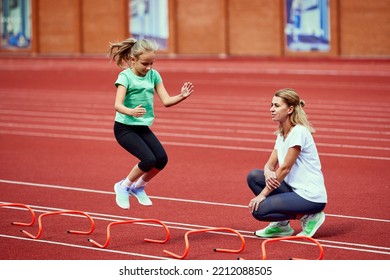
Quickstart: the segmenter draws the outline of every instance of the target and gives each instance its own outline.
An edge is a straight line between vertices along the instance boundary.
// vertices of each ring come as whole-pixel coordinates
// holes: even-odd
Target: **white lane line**
[[[89,189],[57,185],[47,184],[28,182],[0,179],[0,183],[25,186],[40,187],[53,189],[57,189],[73,191],[88,192],[92,193],[105,194],[113,195],[115,193],[112,191],[105,191],[93,189]],[[172,201],[189,203],[200,204],[213,205],[218,206],[239,208],[248,209],[247,205],[234,204],[206,201],[194,200],[178,198],[162,197],[158,196],[149,196],[152,198],[156,199]],[[325,214],[332,217],[362,220],[377,222],[381,222],[390,223],[390,220],[373,218],[365,217],[351,216],[331,214]]]
[[[104,141],[115,141],[114,136],[108,137],[98,136],[78,135],[55,133],[32,132],[22,131],[14,131],[0,130],[0,134],[9,135],[27,136],[40,137],[61,138],[66,139],[89,140]],[[186,147],[208,148],[215,149],[231,150],[246,151],[261,152],[265,152],[269,153],[270,149],[261,148],[253,147],[246,147],[223,145],[217,145],[194,143],[189,143],[173,141],[161,141],[163,145],[168,145]],[[375,160],[382,160],[389,161],[390,157],[370,156],[365,155],[349,154],[331,153],[327,153],[319,152],[320,156],[338,157],[349,158],[353,158]]]
[[[117,250],[113,250],[105,248],[106,249],[95,247],[91,247],[60,242],[46,240],[40,239],[34,239],[22,237],[8,235],[0,234],[0,237],[4,238],[20,240],[25,241],[35,242],[68,247],[82,249],[97,251],[100,251],[106,253],[112,253],[126,255],[130,255],[136,257],[142,257],[146,258],[162,260],[167,260],[171,258],[167,258],[151,255],[141,254],[137,253],[121,251]]]

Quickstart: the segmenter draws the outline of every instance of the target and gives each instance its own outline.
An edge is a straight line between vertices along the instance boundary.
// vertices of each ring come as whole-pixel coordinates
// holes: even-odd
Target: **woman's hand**
[[[267,187],[268,187],[273,190],[278,188],[280,186],[280,182],[276,179],[276,173],[272,171],[268,171],[270,172],[265,172],[265,180]]]
[[[180,95],[184,98],[186,98],[192,94],[193,92],[193,87],[194,87],[192,83],[191,82],[187,82],[182,86]]]
[[[266,183],[267,187],[268,187],[274,190],[278,188],[280,186],[280,182],[275,178],[273,177],[269,177],[271,178],[266,179]]]
[[[250,208],[251,212],[257,211],[259,206],[262,201],[266,199],[266,197],[264,195],[260,194],[259,195],[251,200],[248,206]]]

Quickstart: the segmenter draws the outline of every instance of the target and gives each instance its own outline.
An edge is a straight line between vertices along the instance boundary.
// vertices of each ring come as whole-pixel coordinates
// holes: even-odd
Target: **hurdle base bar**
[[[91,229],[88,231],[82,231],[70,230],[66,231],[69,233],[76,234],[86,234],[84,235],[90,234],[94,231],[95,227],[95,223],[91,216],[84,212],[80,211],[69,210],[65,210],[63,211],[46,212],[46,213],[40,215],[38,219],[38,231],[37,235],[34,235],[24,230],[20,231],[29,237],[34,239],[38,239],[42,234],[43,230],[42,222],[42,218],[46,216],[57,215],[75,214],[84,216],[88,218],[90,220],[91,224]]]
[[[241,242],[241,248],[236,250],[232,249],[214,248],[215,253],[216,252],[237,253],[239,253],[243,251],[245,247],[245,240],[241,234],[237,231],[230,228],[222,228],[216,227],[218,228],[208,228],[204,229],[187,231],[184,236],[185,242],[185,250],[183,254],[181,255],[176,254],[171,252],[167,250],[162,251],[172,257],[179,259],[183,259],[188,255],[190,247],[189,242],[188,236],[191,234],[197,233],[208,232],[215,232],[224,231],[231,232],[235,234],[240,238]]]
[[[35,223],[36,217],[36,216],[33,210],[28,206],[24,204],[18,203],[2,203],[1,205],[0,203],[0,207],[18,207],[25,208],[30,212],[31,216],[31,222],[29,223],[15,222],[11,222],[12,225],[25,226],[31,226]]]
[[[107,227],[107,235],[105,243],[103,245],[97,242],[92,239],[88,239],[89,242],[100,248],[106,248],[108,245],[110,241],[111,237],[111,227],[116,225],[123,224],[144,223],[155,223],[159,224],[164,228],[166,235],[165,239],[163,240],[158,240],[145,238],[144,240],[145,242],[158,243],[162,244],[167,242],[170,238],[170,232],[167,226],[162,222],[158,220],[154,219],[139,219],[137,220],[123,220],[110,223]]]

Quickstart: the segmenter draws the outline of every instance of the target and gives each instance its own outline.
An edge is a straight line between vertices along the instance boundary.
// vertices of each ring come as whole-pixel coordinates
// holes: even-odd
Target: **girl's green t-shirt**
[[[162,79],[160,75],[156,70],[152,69],[143,77],[135,75],[129,68],[124,70],[119,74],[115,84],[116,88],[120,85],[124,86],[127,90],[126,95],[124,101],[124,105],[129,108],[134,108],[141,104],[146,110],[146,114],[142,117],[137,118],[135,117],[116,112],[115,121],[125,124],[130,125],[144,125],[148,126],[152,125],[154,118],[154,94],[156,85],[162,82]]]

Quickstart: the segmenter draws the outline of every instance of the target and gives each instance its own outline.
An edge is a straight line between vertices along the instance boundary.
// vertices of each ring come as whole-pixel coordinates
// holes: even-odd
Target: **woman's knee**
[[[255,193],[258,192],[258,189],[264,187],[265,185],[264,171],[258,169],[254,169],[248,173],[247,178],[247,183],[248,185]]]
[[[262,170],[256,169],[254,169],[250,171],[247,176],[247,180],[248,182],[252,181],[256,181],[261,180],[264,176],[264,172]]]

